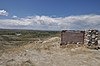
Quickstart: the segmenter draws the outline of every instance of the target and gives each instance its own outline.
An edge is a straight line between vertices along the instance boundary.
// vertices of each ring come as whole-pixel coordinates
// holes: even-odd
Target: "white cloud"
[[[80,16],[75,16],[61,17],[57,17],[55,18],[47,16],[27,16],[26,18],[14,19],[0,19],[0,28],[6,28],[13,29],[11,28],[16,29],[33,29],[37,30],[35,29],[42,30],[55,30],[70,29],[77,29],[78,30],[91,29],[89,28],[94,29],[99,29],[100,31],[100,15],[78,15]]]
[[[4,10],[0,10],[0,16],[8,16],[8,12]]]
[[[17,16],[13,15],[12,18],[19,18]]]

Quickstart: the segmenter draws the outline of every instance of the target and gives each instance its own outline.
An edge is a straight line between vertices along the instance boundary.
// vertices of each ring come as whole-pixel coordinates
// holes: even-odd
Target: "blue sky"
[[[91,13],[94,14],[100,14],[100,0],[1,0],[0,5],[0,9],[2,9],[7,10],[10,14],[11,15],[16,15],[22,17],[33,15],[46,15],[50,16],[54,15],[59,16],[65,16],[76,15],[91,14]]]
[[[0,8],[1,12],[0,19],[0,24],[1,22],[0,28],[8,28],[10,29],[14,27],[16,29],[21,29],[19,28],[28,29],[39,29],[50,30],[50,29],[54,30],[71,29],[84,29],[91,28],[93,27],[97,29],[99,29],[100,25],[99,20],[100,22],[99,18],[100,14],[100,0],[1,0],[0,3]],[[93,23],[92,21],[93,21],[95,20],[96,24]],[[92,19],[94,19],[90,22],[88,22]],[[6,22],[4,21],[8,20],[8,22]],[[70,20],[74,20],[74,22],[73,22]],[[90,24],[94,25],[92,27]],[[25,23],[25,25],[23,24],[21,23]],[[29,24],[33,24],[34,25],[31,25]],[[73,25],[74,27],[71,26]],[[67,26],[65,27],[62,26]],[[95,26],[96,26],[98,27],[94,27]],[[26,24],[27,22],[28,24]]]

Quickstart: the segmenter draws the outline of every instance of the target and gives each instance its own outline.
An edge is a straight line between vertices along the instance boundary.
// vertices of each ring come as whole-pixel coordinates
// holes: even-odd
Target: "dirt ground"
[[[0,66],[100,66],[100,50],[89,49],[87,48],[83,45],[69,45],[65,46],[67,47],[63,46],[62,47],[58,45],[60,45],[60,37],[53,37],[49,38],[43,41],[39,40],[41,41],[37,41],[32,43],[26,44],[26,45],[14,48],[10,48],[5,50],[5,49],[0,50]]]

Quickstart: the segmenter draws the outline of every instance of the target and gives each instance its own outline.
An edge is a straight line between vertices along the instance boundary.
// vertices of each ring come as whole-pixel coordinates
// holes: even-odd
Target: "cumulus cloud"
[[[4,10],[0,10],[0,16],[8,16],[8,12]]]
[[[92,29],[96,29],[100,30],[100,15],[78,15],[80,16],[75,16],[61,17],[56,17],[42,16],[28,16],[24,18],[16,19],[0,19],[0,27],[2,28],[6,28],[13,29],[11,28],[16,29],[31,29],[35,30],[33,29],[38,30],[56,30],[71,29],[79,30]]]

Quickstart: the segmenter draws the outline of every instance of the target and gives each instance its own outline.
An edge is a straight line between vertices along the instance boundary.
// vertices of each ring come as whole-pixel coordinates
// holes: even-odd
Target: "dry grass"
[[[14,47],[14,45],[12,46],[10,45],[10,48],[5,48],[1,47],[0,50],[0,66],[100,66],[100,50],[89,49],[84,45],[78,45],[74,44],[74,45],[71,44],[64,46],[61,47],[60,44],[60,37],[58,36],[54,36],[53,34],[53,37],[51,36],[44,38],[34,38],[33,42],[27,42],[26,44],[20,45],[20,44],[19,42],[19,46]],[[9,45],[5,45],[6,47],[9,46]],[[28,36],[28,35],[24,37],[24,38]],[[0,40],[4,40],[2,39],[0,39]],[[25,35],[21,36],[22,37]]]

